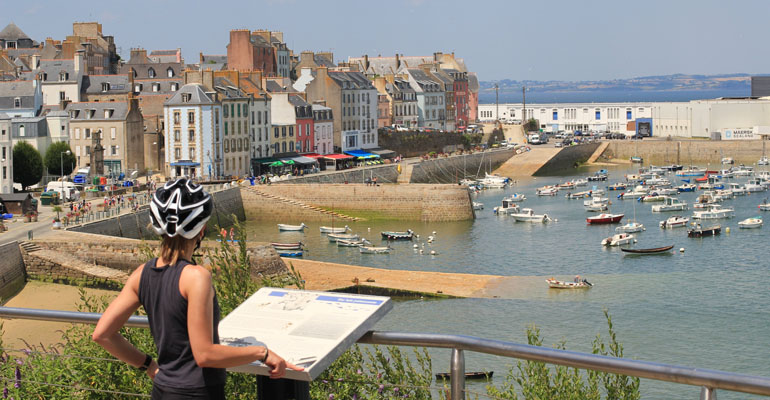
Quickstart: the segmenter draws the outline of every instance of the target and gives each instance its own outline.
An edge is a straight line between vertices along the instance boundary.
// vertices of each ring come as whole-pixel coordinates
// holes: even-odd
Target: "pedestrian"
[[[240,366],[259,360],[269,368],[271,379],[284,377],[287,368],[301,370],[264,346],[233,347],[220,345],[218,331],[220,311],[210,271],[190,261],[205,235],[206,223],[212,214],[212,197],[198,185],[182,178],[159,189],[153,197],[150,214],[153,230],[163,238],[159,256],[138,267],[130,276],[123,289],[102,315],[92,335],[93,339],[115,357],[144,371],[153,380],[152,399],[225,399],[226,368]],[[119,333],[127,319],[141,306],[145,309],[154,341],[158,351],[158,361],[140,351]]]

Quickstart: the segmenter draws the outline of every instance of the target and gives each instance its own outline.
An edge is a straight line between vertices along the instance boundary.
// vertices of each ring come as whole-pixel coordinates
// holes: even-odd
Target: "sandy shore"
[[[69,285],[46,283],[35,281],[28,281],[22,291],[3,305],[10,307],[50,309],[68,311],[77,311],[77,305],[79,301],[78,287]],[[2,319],[4,348],[18,349],[26,347],[21,338],[32,344],[41,344],[48,345],[58,343],[62,340],[60,331],[68,328],[70,324],[43,321],[16,319],[17,320]],[[100,296],[104,295],[114,298],[119,292],[85,288],[87,294]]]

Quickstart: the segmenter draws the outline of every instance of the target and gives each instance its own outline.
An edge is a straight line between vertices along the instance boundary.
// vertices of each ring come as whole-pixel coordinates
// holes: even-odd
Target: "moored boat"
[[[339,240],[355,240],[359,238],[359,234],[337,234],[329,233],[331,234],[327,234],[327,238],[328,238],[330,242],[335,242]]]
[[[755,217],[753,218],[748,218],[743,220],[738,223],[740,229],[741,228],[758,228],[762,227],[764,221],[760,218]]]
[[[555,196],[557,193],[559,189],[558,187],[542,187],[544,188],[539,188],[536,193],[539,196]]]
[[[573,282],[557,280],[553,278],[545,279],[549,286],[549,288],[562,289],[584,289],[592,287],[593,285],[585,279],[581,279],[578,275]]]
[[[609,185],[607,188],[607,189],[612,191],[621,190],[625,190],[627,189],[627,185],[624,183],[614,183],[616,184]]]
[[[337,246],[344,247],[359,247],[365,245],[372,245],[370,244],[372,243],[367,240],[362,238],[363,239],[351,240],[345,240],[341,239],[337,240]]]
[[[359,249],[360,253],[367,254],[386,254],[393,250],[391,247],[380,247],[364,246],[360,246]]]
[[[304,246],[303,242],[285,243],[271,242],[273,243],[270,243],[273,248],[277,250],[301,250]]]
[[[321,226],[320,228],[320,232],[323,233],[344,233],[351,229],[346,225],[347,226],[341,227],[337,227]]]
[[[299,225],[278,224],[277,223],[279,231],[302,231],[308,226],[303,223]]]
[[[624,216],[624,214],[615,214],[603,213],[598,215],[586,218],[587,224],[603,224],[618,223]]]
[[[678,192],[693,192],[697,189],[696,185],[688,183],[686,183],[677,187]]]
[[[660,227],[664,229],[670,229],[684,226],[689,222],[689,218],[681,216],[673,216],[659,223]]]
[[[698,223],[694,228],[688,229],[688,237],[700,237],[720,235],[721,231],[721,226],[719,225],[704,228]]]
[[[629,244],[636,241],[634,235],[627,233],[619,233],[609,237],[602,240],[601,244],[605,246],[619,246]]]
[[[674,245],[668,245],[670,246],[656,247],[658,248],[637,249],[621,248],[621,251],[628,253],[637,254],[656,254],[665,253],[672,249]]]
[[[706,168],[700,168],[693,166],[689,166],[691,167],[683,168],[676,172],[676,176],[685,177],[703,177],[706,173]]]
[[[567,199],[575,199],[588,198],[592,197],[592,191],[583,191],[574,193],[570,192],[565,195]]]
[[[551,220],[547,214],[538,215],[533,212],[535,211],[530,208],[523,208],[520,213],[515,213],[510,215],[517,221],[520,222],[547,222]]]
[[[385,231],[381,232],[382,238],[388,240],[413,240],[414,233],[410,228],[406,231]]]
[[[472,204],[473,210],[477,210],[475,211],[481,210],[484,208],[484,204],[479,202],[472,202]]]
[[[302,257],[303,253],[303,251],[299,250],[276,250],[279,256],[282,257]]]
[[[692,219],[715,219],[730,218],[735,215],[734,209],[729,207],[722,207],[718,205],[712,205],[709,209],[705,210],[698,210],[693,212]]]
[[[646,229],[643,224],[635,221],[631,222],[629,222],[621,226],[617,227],[616,228],[616,232],[622,232],[631,233],[636,232],[645,231]]]
[[[672,197],[665,197],[664,204],[658,205],[653,205],[650,211],[655,212],[680,211],[687,210],[687,203],[683,202],[676,198]]]
[[[497,215],[507,215],[520,212],[519,206],[509,197],[507,197],[502,199],[501,206],[494,207],[493,212]]]
[[[770,165],[770,161],[767,156],[763,156],[758,160],[757,165],[763,166]]]

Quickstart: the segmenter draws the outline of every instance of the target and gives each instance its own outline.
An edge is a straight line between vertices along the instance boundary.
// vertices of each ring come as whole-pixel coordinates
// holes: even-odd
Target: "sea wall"
[[[756,163],[766,150],[770,151],[767,141],[756,140],[746,141],[677,140],[645,140],[636,141],[611,141],[602,158],[611,160],[616,159],[628,160],[633,156],[639,156],[643,158],[645,164],[665,165],[675,163],[684,165],[695,164],[704,165],[708,164],[716,166],[720,164],[723,157],[733,157],[736,164],[742,163],[748,165]]]
[[[532,175],[535,176],[541,176],[556,175],[572,169],[578,164],[586,162],[601,144],[597,143],[582,144],[563,148]]]
[[[332,171],[309,175],[278,182],[280,184],[297,184],[320,183],[337,183],[341,184],[348,183],[362,183],[366,180],[375,177],[379,183],[395,183],[399,175],[396,164],[385,164],[385,165],[336,171]]]
[[[432,133],[413,131],[407,132],[383,132],[378,135],[378,145],[383,148],[392,150],[404,157],[414,157],[433,152],[444,152],[455,151],[459,148],[462,148],[463,134],[458,132]]]
[[[485,172],[492,171],[496,169],[506,161],[516,154],[514,149],[502,149],[455,156],[425,160],[414,165],[410,182],[413,183],[442,183],[455,184],[465,177],[483,177]]]
[[[425,221],[452,221],[474,219],[471,200],[468,191],[463,187],[456,185],[421,184],[368,186],[363,184],[300,184],[298,185],[277,185],[261,186],[260,190],[269,194],[295,200],[304,204],[334,210],[347,215],[369,219],[420,220]],[[243,188],[244,207],[248,220],[265,221],[274,221],[286,223],[298,223],[304,221],[329,221],[330,217],[299,206],[276,201],[267,201],[257,193]]]
[[[0,304],[4,303],[22,289],[25,281],[26,271],[21,251],[19,247],[19,243],[14,241],[6,244],[0,245],[0,273]]]
[[[68,230],[76,232],[80,232],[119,237],[138,239],[153,239],[157,237],[149,226],[149,208],[145,207],[137,212],[125,214],[115,217],[70,228]],[[232,188],[212,193],[214,204],[213,214],[208,223],[212,226],[216,225],[224,227],[232,226],[232,217],[233,213],[241,221],[245,219],[243,204],[240,194],[240,189]]]

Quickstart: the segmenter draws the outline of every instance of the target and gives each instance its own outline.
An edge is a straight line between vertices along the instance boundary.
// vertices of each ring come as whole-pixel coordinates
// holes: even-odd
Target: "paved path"
[[[531,146],[531,150],[514,156],[500,166],[494,173],[516,179],[530,177],[562,149],[556,148],[549,145],[539,145],[537,146]]]

